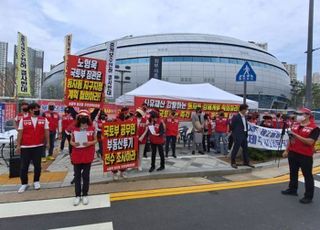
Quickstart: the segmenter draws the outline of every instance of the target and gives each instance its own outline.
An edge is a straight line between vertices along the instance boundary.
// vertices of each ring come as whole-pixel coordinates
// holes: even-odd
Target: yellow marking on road
[[[265,179],[252,180],[248,181],[236,182],[228,182],[216,184],[201,185],[184,187],[149,190],[142,191],[126,192],[110,193],[110,201],[118,201],[125,200],[146,198],[167,196],[188,194],[206,192],[222,190],[242,188],[252,187],[282,183],[289,181],[289,175],[288,174],[277,177]],[[320,167],[316,167],[313,169],[313,173],[316,174],[320,172]]]

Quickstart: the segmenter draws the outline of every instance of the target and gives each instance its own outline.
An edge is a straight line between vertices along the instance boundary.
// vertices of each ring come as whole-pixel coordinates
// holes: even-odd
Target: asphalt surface
[[[177,230],[202,229],[219,230],[221,229],[226,230],[230,229],[245,230],[255,229],[260,230],[302,230],[316,230],[320,228],[320,189],[316,187],[314,200],[312,204],[304,205],[298,202],[299,198],[303,196],[304,188],[304,184],[300,182],[299,197],[286,196],[281,195],[280,191],[287,187],[287,183],[239,189],[225,190],[185,195],[150,198],[111,202],[111,207],[105,208],[81,211],[10,218],[0,219],[0,229],[7,229],[22,230],[52,229],[106,222],[112,222],[114,230],[167,230],[172,229]]]

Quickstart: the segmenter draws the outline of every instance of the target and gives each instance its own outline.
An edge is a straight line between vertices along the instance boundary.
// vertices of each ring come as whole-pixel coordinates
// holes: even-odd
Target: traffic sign
[[[245,62],[243,66],[241,68],[236,76],[236,81],[256,81],[256,75],[252,68],[248,62]]]

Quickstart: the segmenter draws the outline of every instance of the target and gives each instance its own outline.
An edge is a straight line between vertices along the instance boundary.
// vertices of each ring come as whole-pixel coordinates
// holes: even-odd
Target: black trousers
[[[162,144],[155,144],[151,143],[152,156],[151,167],[155,168],[156,155],[157,149],[158,149],[160,157],[160,167],[165,167],[165,160],[163,146]]]
[[[176,150],[176,145],[177,137],[175,136],[166,136],[166,142],[165,147],[166,155],[168,155],[169,149],[169,145],[171,144],[172,155],[175,156]]]
[[[88,195],[90,179],[90,173],[91,163],[86,163],[88,164],[74,164],[74,173],[75,191],[75,195],[78,196],[86,196]]]
[[[68,142],[69,153],[70,155],[72,151],[72,147],[70,143],[71,137],[71,135],[68,135],[64,130],[62,133],[61,145],[60,146],[61,152],[64,148],[66,139]]]
[[[233,137],[234,145],[233,143],[233,148],[231,154],[231,162],[232,164],[236,162],[236,156],[240,148],[241,146],[242,148],[243,160],[244,164],[248,164],[249,163],[248,146],[247,138],[238,139],[234,138]]]
[[[48,153],[50,153],[47,155],[51,156],[53,155],[54,145],[56,137],[56,131],[50,131],[49,134],[49,149]]]
[[[97,137],[99,141],[98,140],[99,150],[98,149],[99,154],[103,155],[102,154],[103,150],[103,144],[101,140],[102,134],[102,132],[100,131],[97,132]]]
[[[313,158],[311,157],[306,156],[293,152],[289,152],[288,159],[289,163],[290,175],[289,189],[293,191],[297,191],[298,187],[298,176],[299,168],[301,168],[301,170],[305,179],[305,192],[304,197],[309,199],[313,199],[314,191],[314,180],[312,172],[313,164]]]
[[[204,135],[203,136],[202,142],[203,148],[203,150],[209,152],[210,150],[210,135],[206,134]]]
[[[43,146],[39,146],[41,147],[29,148],[23,148],[22,147],[20,156],[21,158],[21,163],[20,174],[21,184],[28,184],[28,171],[31,160],[34,166],[34,182],[38,182],[40,180],[41,170],[41,159],[42,155],[45,150]]]

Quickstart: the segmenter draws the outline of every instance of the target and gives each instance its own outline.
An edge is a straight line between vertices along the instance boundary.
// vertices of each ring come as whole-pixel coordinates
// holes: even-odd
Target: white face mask
[[[302,115],[297,115],[296,120],[298,121],[296,122],[301,122],[305,120],[305,117]]]

